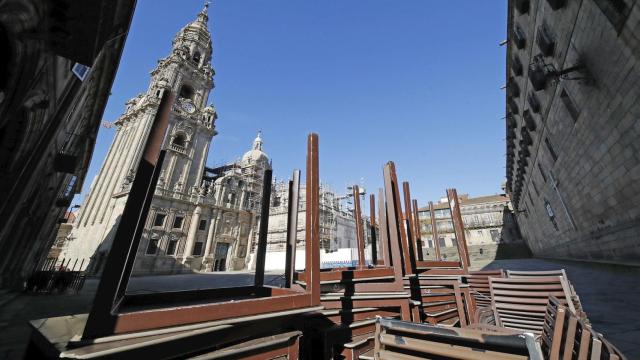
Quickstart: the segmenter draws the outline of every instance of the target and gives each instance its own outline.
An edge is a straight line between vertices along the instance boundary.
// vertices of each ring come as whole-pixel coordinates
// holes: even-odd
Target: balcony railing
[[[187,155],[187,151],[185,147],[183,146],[178,145],[173,143],[170,144],[170,149],[177,152],[181,153],[185,155]]]

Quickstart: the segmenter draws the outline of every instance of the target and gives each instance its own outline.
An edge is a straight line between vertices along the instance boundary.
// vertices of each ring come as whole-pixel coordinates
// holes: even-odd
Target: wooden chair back
[[[547,308],[548,296],[556,296],[562,304],[573,311],[570,295],[563,277],[559,276],[547,276],[543,277],[503,278],[489,278],[492,306],[497,326],[513,329],[532,332],[536,334],[542,333]]]
[[[491,307],[491,298],[489,278],[505,278],[504,272],[501,268],[496,270],[470,271],[469,275],[465,276],[468,285],[469,285],[472,294],[476,301],[477,307]]]
[[[558,270],[536,271],[520,271],[506,270],[507,277],[511,278],[520,277],[528,277],[551,276],[562,276],[565,280],[570,293],[573,306],[573,310],[576,315],[581,319],[588,322],[587,316],[583,309],[580,299],[578,295],[570,281],[564,269],[556,269]]]
[[[560,348],[563,338],[565,322],[570,314],[568,314],[566,309],[555,296],[550,296],[546,311],[541,338],[541,348],[547,359],[552,360],[559,360],[561,350]]]

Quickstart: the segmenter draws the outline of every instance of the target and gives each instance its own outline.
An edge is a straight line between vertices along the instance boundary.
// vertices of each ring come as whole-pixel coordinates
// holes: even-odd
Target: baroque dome
[[[242,165],[246,165],[260,163],[264,163],[269,164],[269,158],[266,153],[263,152],[262,147],[263,143],[261,135],[261,132],[259,132],[253,143],[252,149],[245,153],[242,158]]]

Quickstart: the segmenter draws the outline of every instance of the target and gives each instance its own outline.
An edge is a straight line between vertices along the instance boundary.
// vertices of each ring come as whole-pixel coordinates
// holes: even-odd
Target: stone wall
[[[640,74],[640,7],[637,0],[606,1],[602,0],[565,1],[558,9],[552,9],[550,0],[509,1],[507,68],[507,189],[511,196],[523,236],[536,256],[617,262],[640,263]],[[559,72],[576,66],[580,68],[563,76],[554,76],[554,71]],[[542,75],[542,89],[535,90],[536,81],[535,74]],[[529,6],[517,8],[527,2]]]

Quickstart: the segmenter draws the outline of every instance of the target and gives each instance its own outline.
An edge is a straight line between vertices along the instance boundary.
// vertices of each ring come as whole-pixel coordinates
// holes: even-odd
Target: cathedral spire
[[[261,131],[258,131],[257,137],[254,139],[253,146],[253,150],[258,150],[262,151],[262,147],[263,143],[261,135]]]
[[[210,1],[205,1],[204,7],[203,8],[198,15],[196,21],[197,21],[205,25],[205,27],[208,21],[208,10],[210,3]]]

